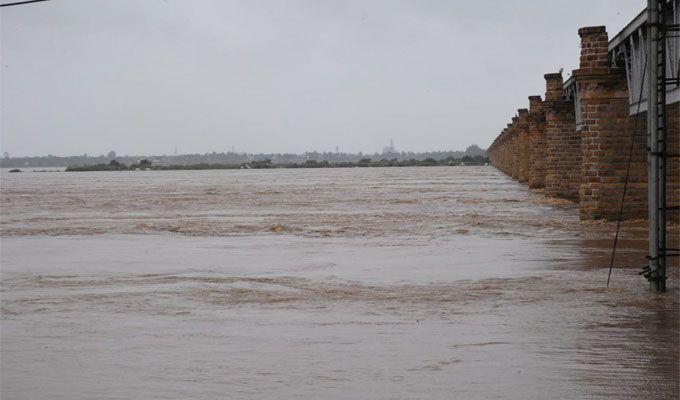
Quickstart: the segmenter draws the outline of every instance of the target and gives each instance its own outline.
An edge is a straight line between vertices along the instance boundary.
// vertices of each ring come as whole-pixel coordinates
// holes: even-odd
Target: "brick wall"
[[[530,169],[530,160],[529,156],[530,152],[530,141],[528,127],[528,109],[518,109],[518,117],[516,125],[517,144],[519,157],[518,166],[518,178],[519,182],[528,182]]]
[[[631,166],[627,197],[626,218],[644,217],[647,213],[645,204],[646,188],[645,140],[639,138],[628,123],[629,103],[625,71],[608,67],[607,58],[608,37],[604,26],[580,28],[579,33],[581,40],[580,68],[573,72],[581,102],[581,141],[583,161],[581,170],[582,182],[580,189],[580,211],[582,219],[617,219],[627,167],[628,154],[631,143],[635,139],[635,158]]]
[[[502,145],[501,155],[502,159],[503,170],[506,174],[511,175],[510,167],[512,163],[512,155],[509,149],[510,145],[510,126],[508,125],[505,129]]]
[[[513,163],[511,147],[512,141],[512,123],[506,125],[503,143],[503,150],[502,154],[504,166],[504,172],[512,177],[512,161]]]
[[[586,27],[580,29],[581,52],[579,69],[573,71],[581,106],[581,124],[576,131],[574,103],[565,99],[562,74],[545,74],[546,85],[545,102],[538,96],[529,96],[530,110],[521,109],[488,149],[490,160],[498,169],[533,188],[544,187],[546,196],[565,198],[579,202],[581,219],[616,219],[619,212],[631,145],[633,150],[623,218],[647,218],[647,188],[646,113],[630,116],[627,81],[624,70],[610,67],[612,61],[608,59],[608,36],[604,27]],[[680,202],[680,132],[680,103],[667,106],[668,142],[667,148],[670,156],[667,167],[667,193],[669,206],[678,206]],[[668,212],[671,221],[680,221],[680,211]],[[637,131],[633,132],[637,120]]]
[[[540,96],[529,96],[529,100],[530,106],[528,120],[529,146],[529,174],[528,183],[530,188],[540,188],[544,187],[545,168],[545,116],[542,107],[542,101]]]
[[[574,106],[573,102],[565,100],[562,88],[563,79],[561,73],[545,74],[546,86],[546,100],[543,104],[543,109],[545,113],[545,146],[546,150],[545,173],[545,192],[547,196],[564,198],[575,201],[579,199],[579,188],[581,181],[581,141],[580,134],[576,132]]]
[[[512,178],[517,180],[519,179],[520,165],[520,153],[518,135],[518,117],[514,116],[512,119],[512,123],[509,129],[509,139],[510,137],[509,149],[511,156],[510,174]]]
[[[498,146],[492,152],[494,155],[494,163],[500,170],[509,175],[511,174],[510,167],[512,162],[511,157],[509,150],[509,134],[510,125],[508,125],[502,132],[498,139]]]

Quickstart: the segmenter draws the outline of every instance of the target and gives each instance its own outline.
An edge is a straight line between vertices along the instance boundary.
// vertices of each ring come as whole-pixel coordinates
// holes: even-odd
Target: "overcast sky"
[[[56,0],[1,9],[1,150],[14,156],[31,155],[103,154],[113,149],[120,154],[172,154],[176,146],[180,153],[238,150],[246,152],[301,152],[307,150],[378,151],[393,137],[397,150],[430,150],[463,149],[472,142],[486,148],[519,107],[527,107],[527,95],[544,94],[544,73],[565,69],[565,76],[577,67],[579,51],[578,27],[606,24],[611,37],[646,6],[643,0],[496,1],[414,0],[301,1],[149,0]]]

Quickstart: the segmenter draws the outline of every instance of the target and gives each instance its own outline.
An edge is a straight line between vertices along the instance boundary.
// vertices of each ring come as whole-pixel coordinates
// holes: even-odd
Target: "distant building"
[[[394,146],[394,140],[390,138],[390,142],[389,146],[387,146],[383,147],[382,153],[385,154],[392,154],[396,153]]]

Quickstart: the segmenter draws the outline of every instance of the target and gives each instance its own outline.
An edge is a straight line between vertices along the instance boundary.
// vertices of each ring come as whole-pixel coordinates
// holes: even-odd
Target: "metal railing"
[[[644,60],[647,56],[646,52],[647,28],[647,12],[645,9],[609,42],[609,51],[613,67],[625,68],[629,92],[630,116],[638,111],[642,112],[647,111],[647,97],[648,89],[647,82],[642,82]],[[680,45],[680,33],[676,32],[666,40],[665,58],[667,75],[666,104],[672,104],[680,101]],[[667,25],[675,25],[680,24],[680,0],[667,0],[665,4],[665,16]],[[642,100],[638,107],[638,99]],[[639,95],[642,86],[642,96]]]

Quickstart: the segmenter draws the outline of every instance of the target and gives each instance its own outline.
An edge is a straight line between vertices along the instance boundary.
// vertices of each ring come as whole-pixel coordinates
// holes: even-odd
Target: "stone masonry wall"
[[[580,28],[579,33],[581,40],[581,51],[580,68],[573,73],[576,80],[581,101],[582,169],[582,182],[580,190],[580,213],[582,219],[602,219],[614,220],[618,218],[631,145],[633,145],[633,157],[630,166],[624,213],[624,218],[644,218],[647,214],[647,198],[646,131],[644,124],[638,122],[640,129],[634,133],[634,118],[629,118],[629,105],[627,81],[624,70],[608,66],[608,37],[604,26]]]
[[[579,68],[573,72],[580,102],[580,126],[576,127],[574,103],[565,98],[561,73],[545,74],[546,92],[544,101],[538,96],[529,96],[529,111],[522,108],[487,150],[491,163],[500,170],[521,182],[527,182],[531,188],[544,188],[545,195],[578,201],[581,219],[614,219],[618,218],[631,148],[632,152],[623,219],[647,218],[647,193],[646,112],[630,116],[627,81],[624,70],[611,67],[608,52],[608,36],[604,27],[586,27],[580,29],[581,49]],[[668,205],[672,207],[680,204],[680,103],[667,105],[667,132],[668,138],[667,191]],[[668,211],[668,219],[680,223],[680,210]]]
[[[519,153],[518,168],[518,178],[519,182],[528,182],[530,170],[530,161],[529,157],[530,151],[530,141],[528,127],[528,109],[518,109],[517,129],[518,155]]]
[[[510,174],[512,178],[517,180],[519,179],[520,165],[520,154],[518,134],[518,117],[512,117],[512,124],[509,130],[510,132],[510,150],[512,159],[510,167],[511,174]]]
[[[544,187],[545,167],[545,117],[542,107],[542,101],[540,96],[529,96],[529,100],[530,104],[528,120],[529,146],[529,178],[528,183],[530,188],[535,189]]]
[[[574,105],[572,101],[565,100],[562,88],[562,74],[546,74],[546,100],[543,105],[545,116],[546,163],[545,168],[545,195],[553,197],[557,197],[577,201],[579,197],[579,188],[581,181],[581,137],[576,131]]]

